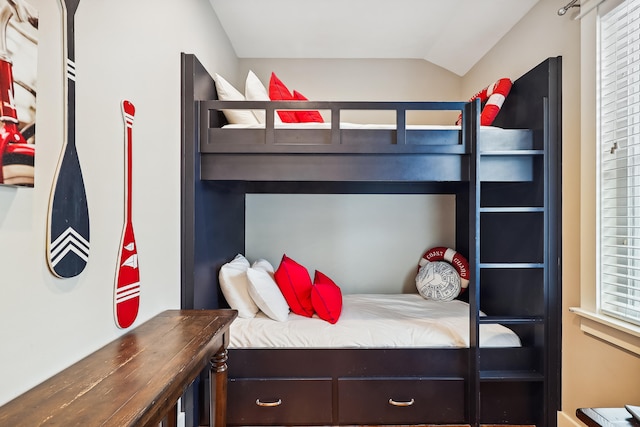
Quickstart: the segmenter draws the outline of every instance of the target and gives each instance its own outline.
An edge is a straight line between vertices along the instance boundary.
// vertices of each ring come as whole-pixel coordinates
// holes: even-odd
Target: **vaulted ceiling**
[[[463,76],[540,0],[305,0],[209,0],[224,28],[238,57],[243,58],[400,58],[423,59]]]

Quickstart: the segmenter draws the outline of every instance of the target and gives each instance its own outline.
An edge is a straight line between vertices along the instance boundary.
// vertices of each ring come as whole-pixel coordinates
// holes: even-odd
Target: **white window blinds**
[[[599,297],[598,306],[603,313],[640,325],[640,0],[626,0],[599,18],[599,94],[598,98],[599,116],[599,211]]]

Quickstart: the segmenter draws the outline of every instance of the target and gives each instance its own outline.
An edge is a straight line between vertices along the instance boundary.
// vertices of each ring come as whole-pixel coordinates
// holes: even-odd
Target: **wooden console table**
[[[209,365],[211,378],[211,426],[226,426],[226,401],[228,328],[238,313],[233,310],[169,310],[158,315],[8,403],[0,408],[0,426],[89,426],[94,425],[119,427],[130,426],[157,426],[161,422],[167,426],[175,426],[177,422],[177,401],[195,378]]]

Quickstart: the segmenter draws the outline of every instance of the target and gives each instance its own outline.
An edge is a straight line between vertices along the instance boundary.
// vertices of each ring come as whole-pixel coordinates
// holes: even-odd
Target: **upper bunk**
[[[492,126],[480,126],[480,102],[379,102],[287,101],[218,101],[213,80],[196,72],[196,68],[203,68],[192,55],[184,55],[183,65],[192,70],[183,74],[188,81],[183,81],[183,130],[193,123],[192,136],[194,154],[198,159],[199,179],[206,181],[281,182],[462,182],[471,180],[471,162],[477,160],[477,154],[487,154],[479,177],[481,181],[531,181],[535,159],[544,153],[544,138],[548,136],[548,129],[557,119],[559,100],[554,89],[558,72],[557,57],[548,59],[513,82],[512,88]],[[328,123],[281,124],[274,121],[275,111],[284,109],[301,110],[320,110],[330,117]],[[424,111],[451,111],[462,114],[462,125],[421,125],[407,124],[409,114]],[[342,121],[343,114],[351,110],[391,111],[396,121],[390,125],[358,125]],[[224,109],[264,110],[267,122],[257,126],[227,125]],[[206,94],[198,94],[194,90],[206,77],[210,80]]]

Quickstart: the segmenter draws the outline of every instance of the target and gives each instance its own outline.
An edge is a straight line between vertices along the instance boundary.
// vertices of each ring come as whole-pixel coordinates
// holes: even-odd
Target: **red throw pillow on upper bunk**
[[[295,111],[295,115],[298,122],[303,123],[310,122],[325,123],[319,111]],[[294,89],[293,96],[295,100],[304,101],[309,101],[306,97]]]
[[[313,308],[320,318],[332,324],[336,323],[340,317],[342,306],[342,296],[340,288],[328,277],[319,271],[315,271],[313,286],[311,293],[311,297]]]
[[[306,268],[284,254],[280,264],[274,275],[275,280],[277,284],[292,312],[299,315],[307,317],[312,317],[314,311],[311,299],[311,295],[312,285],[310,276]]]
[[[269,96],[270,100],[275,101],[291,101],[295,100],[293,96],[290,91],[278,77],[272,72],[269,84]],[[277,110],[278,114],[281,120],[286,123],[296,123],[297,119],[294,111],[283,111]]]

